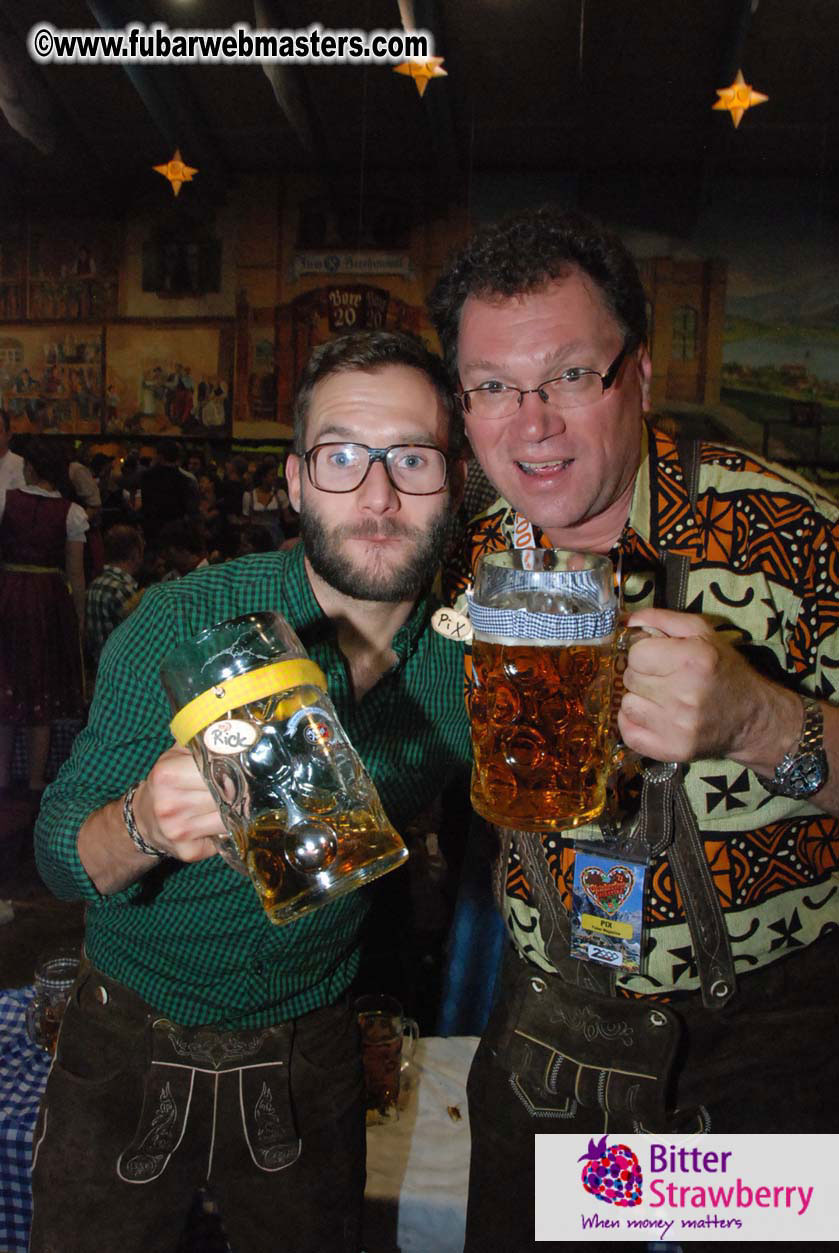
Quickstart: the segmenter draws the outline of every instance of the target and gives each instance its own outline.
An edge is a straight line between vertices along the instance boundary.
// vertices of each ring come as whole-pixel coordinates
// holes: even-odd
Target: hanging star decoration
[[[190,167],[183,162],[179,147],[167,163],[154,166],[153,169],[164,177],[170,182],[174,195],[178,196],[184,182],[192,181],[194,175],[199,172],[197,168]]]
[[[756,91],[744,80],[742,70],[738,70],[735,80],[728,88],[716,89],[719,100],[713,104],[712,109],[717,110],[729,111],[734,127],[738,127],[745,111],[751,107],[765,102],[770,98],[766,95]]]
[[[420,97],[424,95],[427,85],[432,78],[444,77],[448,74],[442,67],[444,57],[430,57],[424,61],[407,61],[394,67],[394,72],[413,78]]]

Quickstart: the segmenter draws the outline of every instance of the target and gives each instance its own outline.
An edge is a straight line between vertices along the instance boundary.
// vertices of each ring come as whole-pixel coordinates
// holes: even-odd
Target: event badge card
[[[642,914],[647,864],[631,859],[594,853],[576,846],[574,869],[570,951],[573,957],[605,964],[625,972],[639,973],[641,969]]]

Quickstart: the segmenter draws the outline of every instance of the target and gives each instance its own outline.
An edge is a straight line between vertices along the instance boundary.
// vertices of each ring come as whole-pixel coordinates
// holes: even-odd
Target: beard
[[[450,513],[447,506],[423,529],[389,519],[371,520],[353,525],[328,527],[317,514],[301,502],[299,521],[301,538],[306,556],[316,574],[337,591],[354,599],[384,603],[394,603],[416,600],[431,583],[440,565],[450,532]],[[343,553],[344,541],[374,536],[396,537],[414,540],[413,547],[402,555],[399,569],[388,568],[379,555],[375,560],[371,557],[366,566],[354,563]]]

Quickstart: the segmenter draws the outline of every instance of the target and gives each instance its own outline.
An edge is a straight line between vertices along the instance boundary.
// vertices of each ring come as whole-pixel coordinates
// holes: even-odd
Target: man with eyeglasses
[[[469,1081],[472,1156],[466,1250],[533,1248],[534,1132],[578,1132],[596,1160],[601,1136],[633,1132],[836,1132],[839,1079],[835,1001],[839,970],[839,713],[834,705],[839,644],[839,508],[818,489],[753,455],[713,442],[677,441],[648,423],[651,374],[644,293],[634,262],[621,241],[581,216],[544,208],[479,231],[444,270],[429,305],[461,403],[471,446],[501,498],[475,521],[451,576],[452,597],[467,588],[481,553],[535,544],[611,555],[631,624],[646,632],[629,650],[617,723],[622,741],[642,759],[640,774],[619,780],[618,799],[605,820],[557,836],[500,831],[494,882],[513,944]],[[617,863],[628,848],[646,863],[643,964],[638,975],[572,955],[575,864],[582,848]],[[580,1231],[576,1209],[568,1213],[567,1240]]]
[[[212,837],[222,829],[219,813],[189,753],[173,746],[156,666],[172,647],[218,621],[269,608],[283,613],[325,675],[340,721],[372,776],[389,817],[401,832],[449,785],[468,787],[469,735],[461,689],[462,647],[430,629],[430,589],[462,487],[461,426],[442,363],[411,337],[373,331],[346,336],[319,347],[303,371],[294,406],[294,450],[286,465],[290,499],[300,515],[302,543],[289,551],[253,554],[152,589],[103,649],[90,721],[43,804],[35,841],[39,869],[57,895],[87,901],[85,962],[65,1017],[35,1136],[33,1250],[175,1250],[195,1189],[206,1186],[218,1201],[228,1238],[243,1253],[286,1248],[297,1253],[357,1253],[360,1245],[365,1129],[358,1033],[347,994],[359,966],[360,932],[370,907],[370,889],[357,890],[288,925],[271,926],[251,886],[220,859]],[[163,1020],[193,1070],[188,1100],[178,1085],[158,1104],[143,1097],[154,1023]],[[284,1067],[287,1079],[262,1092],[253,1076],[241,1087],[257,1049],[259,1065]],[[292,1150],[280,1158],[267,1151],[280,1130]]]

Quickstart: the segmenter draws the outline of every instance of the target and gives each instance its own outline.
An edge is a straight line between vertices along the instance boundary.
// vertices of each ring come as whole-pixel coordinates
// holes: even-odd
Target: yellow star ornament
[[[154,171],[158,172],[170,182],[174,195],[178,196],[183,182],[192,181],[194,175],[199,172],[197,168],[187,166],[182,160],[180,150],[176,149],[172,157],[167,163],[153,167]]]
[[[716,89],[719,100],[713,104],[712,109],[717,110],[729,111],[735,128],[739,127],[740,122],[745,111],[751,107],[767,101],[769,97],[762,93],[755,91],[743,78],[742,70],[738,70],[735,80],[729,87],[722,89]]]
[[[413,78],[419,94],[422,97],[430,80],[434,78],[447,76],[447,72],[442,67],[444,57],[431,57],[424,61],[408,61],[394,67],[394,72]]]

